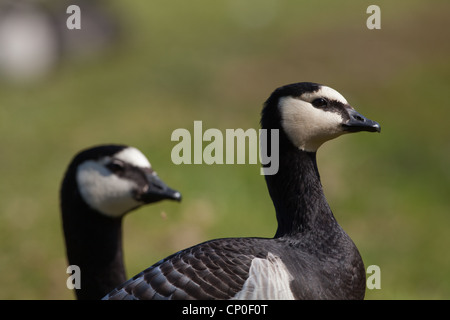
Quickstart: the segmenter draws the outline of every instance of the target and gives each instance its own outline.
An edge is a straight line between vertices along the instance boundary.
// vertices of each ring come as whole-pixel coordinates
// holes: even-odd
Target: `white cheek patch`
[[[294,300],[294,297],[290,288],[290,283],[293,278],[280,258],[269,252],[266,259],[256,258],[252,260],[251,266],[249,272],[249,276],[245,282],[241,291],[236,294],[232,299],[247,300]]]
[[[122,179],[112,173],[99,163],[92,160],[90,160],[81,164],[78,168],[76,178],[80,193],[84,201],[92,208],[107,216],[114,217],[119,217],[132,209],[137,207],[142,204],[133,199],[132,191],[137,187],[135,183],[129,180]]]
[[[314,152],[325,142],[338,136],[344,133],[341,126],[343,122],[342,116],[337,113],[323,110],[315,107],[308,102],[291,97],[282,97],[279,102],[279,108],[281,116],[282,127],[294,145],[303,150]]]
[[[302,94],[300,98],[305,101],[310,102],[318,98],[325,98],[329,100],[334,100],[340,102],[344,104],[348,104],[347,100],[337,91],[329,87],[325,86],[321,86],[320,89],[315,92],[310,92]]]
[[[143,153],[137,149],[132,147],[128,147],[123,150],[115,155],[114,157],[125,162],[137,167],[146,168],[151,168],[151,165],[149,161]]]

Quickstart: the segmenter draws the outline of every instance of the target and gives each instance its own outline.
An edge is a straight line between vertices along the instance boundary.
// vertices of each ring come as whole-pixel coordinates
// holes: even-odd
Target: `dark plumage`
[[[299,83],[281,87],[274,91],[264,105],[261,122],[263,129],[279,129],[279,170],[276,174],[265,176],[269,192],[274,204],[278,223],[278,227],[274,239],[258,238],[228,238],[208,241],[176,253],[160,261],[123,284],[107,295],[105,299],[363,299],[365,291],[365,271],[362,259],[354,243],[338,224],[325,198],[322,187],[316,161],[316,151],[320,144],[346,132],[367,131],[380,131],[380,126],[356,112],[339,93],[330,88],[312,83]],[[301,124],[303,119],[308,119],[307,123]]]
[[[84,150],[76,155],[68,167],[62,183],[60,193],[62,221],[69,265],[76,265],[80,267],[81,273],[81,289],[76,289],[77,299],[100,299],[111,290],[126,280],[122,248],[122,219],[125,214],[141,205],[165,199],[181,200],[181,196],[178,192],[167,187],[156,175],[148,163],[148,167],[140,167],[117,158],[117,155],[123,154],[124,150],[133,150],[133,154],[140,153],[136,149],[121,145],[104,145]],[[80,191],[80,170],[84,170],[86,164],[98,165],[99,169],[103,170],[101,176],[111,180],[104,180],[107,187],[118,181],[130,181],[135,188],[129,192],[129,196],[136,205],[120,213],[116,216],[111,216],[109,211],[101,212],[99,208],[95,208],[88,204]],[[103,185],[99,182],[93,189],[89,189],[88,193],[94,191],[101,195],[112,190],[108,189],[102,190]],[[93,168],[91,176],[97,172]]]

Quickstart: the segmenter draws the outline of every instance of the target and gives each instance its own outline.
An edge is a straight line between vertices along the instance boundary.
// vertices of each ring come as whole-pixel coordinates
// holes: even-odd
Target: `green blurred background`
[[[179,127],[193,131],[193,120],[203,120],[203,128],[258,128],[262,103],[276,87],[293,82],[310,81],[326,84],[340,91],[358,111],[381,124],[382,133],[348,135],[328,143],[319,150],[318,161],[326,195],[338,221],[357,244],[366,266],[377,265],[381,268],[381,289],[366,291],[366,299],[450,299],[450,193],[450,140],[448,120],[450,113],[450,1],[376,1],[381,9],[381,30],[369,30],[366,26],[368,1],[170,1],[112,1],[105,2],[110,13],[115,14],[121,27],[118,39],[99,54],[63,59],[51,73],[37,81],[18,84],[3,80],[0,89],[0,299],[74,299],[73,293],[66,288],[66,262],[60,219],[58,193],[63,174],[73,155],[81,149],[101,143],[125,143],[139,148],[146,154],[162,179],[183,194],[182,204],[166,202],[142,208],[124,219],[124,247],[127,270],[130,277],[167,255],[199,242],[218,237],[273,236],[276,228],[274,210],[258,165],[174,165],[171,161],[171,132]]]

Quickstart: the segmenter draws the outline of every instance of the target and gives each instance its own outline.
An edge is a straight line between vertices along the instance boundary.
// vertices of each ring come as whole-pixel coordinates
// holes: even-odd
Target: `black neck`
[[[265,176],[271,198],[275,206],[278,223],[278,227],[275,237],[294,237],[306,234],[313,230],[313,234],[317,236],[330,236],[329,233],[335,229],[337,223],[325,198],[322,187],[316,161],[316,153],[303,151],[296,148],[289,143],[281,143],[280,148],[279,171],[274,175],[269,175]]]
[[[66,179],[61,194],[61,202],[62,218],[67,254],[69,265],[75,265],[79,266],[81,273],[81,289],[76,289],[76,294],[78,299],[100,299],[116,287],[121,284],[126,280],[126,275],[123,261],[122,244],[122,218],[113,219],[105,216],[90,208],[82,199],[77,188],[70,188],[71,194],[67,192],[69,183]]]

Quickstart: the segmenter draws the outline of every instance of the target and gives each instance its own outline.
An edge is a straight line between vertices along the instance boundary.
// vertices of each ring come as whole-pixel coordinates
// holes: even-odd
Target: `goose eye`
[[[118,174],[124,171],[124,168],[125,166],[123,162],[115,159],[116,160],[113,160],[108,164],[106,166],[110,171],[116,174]]]
[[[327,106],[328,105],[328,101],[326,99],[322,98],[318,98],[314,100],[313,99],[312,103],[314,107],[323,108]]]

